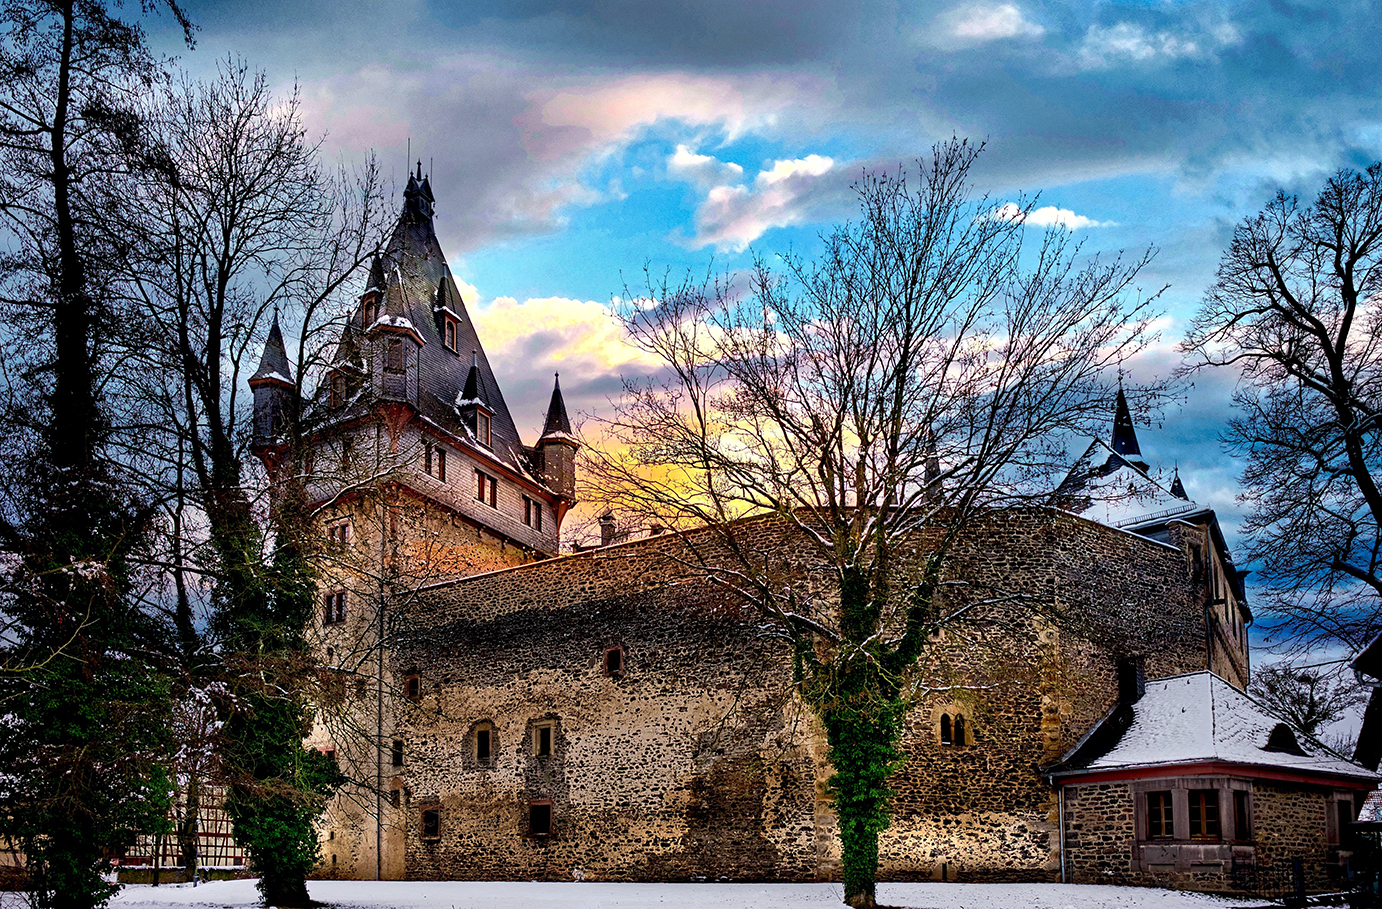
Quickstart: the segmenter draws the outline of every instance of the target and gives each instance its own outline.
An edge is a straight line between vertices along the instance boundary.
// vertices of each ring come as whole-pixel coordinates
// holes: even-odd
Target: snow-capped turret
[[[279,444],[295,409],[296,388],[278,320],[276,311],[273,322],[264,346],[259,367],[248,382],[253,392],[253,423],[252,448],[257,451],[266,450]]]

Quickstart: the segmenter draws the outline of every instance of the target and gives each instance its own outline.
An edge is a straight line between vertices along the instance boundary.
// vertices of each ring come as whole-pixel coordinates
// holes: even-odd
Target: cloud
[[[1046,31],[1043,27],[1027,19],[1015,3],[997,4],[974,4],[962,6],[941,14],[935,21],[932,43],[951,44],[967,46],[1014,38],[1034,38],[1042,36]]]
[[[732,183],[738,182],[742,178],[743,168],[738,164],[731,162],[723,162],[712,156],[697,154],[686,145],[680,144],[668,159],[668,173],[694,183],[710,185]]]
[[[696,234],[687,242],[693,249],[713,245],[719,249],[741,251],[769,229],[830,217],[842,209],[842,203],[850,197],[848,180],[830,157],[812,154],[803,158],[774,161],[771,167],[759,172],[751,185],[721,185],[711,188],[695,213]]]
[[[1115,226],[1115,222],[1095,220],[1066,209],[1049,206],[1038,208],[1024,214],[1022,208],[1013,202],[1003,204],[993,211],[992,216],[999,219],[1011,221],[1021,221],[1031,226],[1040,227],[1058,226],[1070,231],[1086,228]]]
[[[620,387],[620,376],[626,373],[648,374],[661,365],[627,342],[626,334],[606,303],[554,296],[520,301],[510,296],[501,296],[469,310],[503,387],[505,398],[521,432],[532,438],[539,433],[553,384],[553,371],[561,371],[564,398],[573,417],[578,413],[607,409],[607,396]]]
[[[1199,34],[1176,33],[1168,30],[1150,30],[1137,23],[1120,22],[1110,26],[1090,25],[1079,50],[1080,66],[1085,69],[1101,69],[1124,63],[1168,62],[1182,58],[1195,59],[1209,59],[1221,49],[1239,44],[1243,40],[1237,28],[1230,23],[1222,23]]]

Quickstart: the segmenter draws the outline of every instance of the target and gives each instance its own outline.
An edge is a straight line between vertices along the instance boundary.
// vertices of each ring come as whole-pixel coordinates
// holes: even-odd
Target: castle
[[[839,855],[824,737],[791,690],[789,649],[716,594],[678,554],[695,540],[664,533],[560,555],[561,523],[574,502],[576,447],[559,386],[554,387],[540,438],[524,446],[435,236],[432,188],[420,170],[409,178],[403,211],[314,398],[299,408],[276,324],[254,378],[256,451],[273,466],[285,416],[301,409],[316,441],[308,485],[325,542],[320,616],[312,629],[326,670],[313,746],[333,753],[351,780],[321,821],[322,876],[377,878],[830,880],[838,875]],[[903,744],[907,761],[893,779],[892,824],[880,841],[883,879],[1097,881],[1250,890],[1254,880],[1300,856],[1317,887],[1347,867],[1347,826],[1376,776],[1294,736],[1244,695],[1250,672],[1244,587],[1213,512],[1189,501],[1177,476],[1166,486],[1150,473],[1120,391],[1110,444],[1094,441],[1046,507],[992,514],[957,543],[947,570],[1009,589],[1038,592],[1060,610],[1000,614],[983,642],[942,633],[933,640]],[[746,521],[743,533],[810,568],[811,553],[780,524]]]

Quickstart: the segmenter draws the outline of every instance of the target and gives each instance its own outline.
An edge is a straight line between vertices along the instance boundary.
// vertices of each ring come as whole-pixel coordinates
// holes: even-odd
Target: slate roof
[[[565,406],[559,383],[559,373],[554,377],[554,387],[546,415],[541,439],[564,439],[574,441],[570,421]]]
[[[290,387],[294,386],[291,367],[287,357],[285,346],[276,311],[275,312],[272,325],[264,346],[259,367],[249,381],[250,386],[269,381],[283,383]]]
[[[1163,524],[1167,521],[1203,513],[1207,510],[1187,498],[1177,476],[1169,490],[1105,442],[1096,439],[1076,462],[1056,492],[1056,498],[1064,509],[1108,526],[1135,531],[1140,528]]]
[[[1145,694],[1133,704],[1121,704],[1103,718],[1051,771],[1056,776],[1095,772],[1216,762],[1357,779],[1376,783],[1379,774],[1334,755],[1317,742],[1301,737],[1288,742],[1298,750],[1269,750],[1269,740],[1278,745],[1282,743],[1281,721],[1271,715],[1254,700],[1212,672],[1202,671],[1147,682]]]
[[[458,412],[473,361],[480,394],[492,414],[490,451],[501,463],[531,475],[528,458],[478,334],[441,249],[433,225],[433,196],[429,180],[419,172],[409,177],[403,209],[379,260],[371,265],[369,288],[382,287],[384,299],[379,319],[363,332],[381,328],[414,333],[423,340],[416,365],[419,385],[416,399],[408,401],[429,421],[458,438],[469,439],[473,436]],[[346,327],[338,344],[334,365],[361,365],[359,328]],[[444,314],[448,311],[458,319],[456,351],[449,350],[444,343]]]

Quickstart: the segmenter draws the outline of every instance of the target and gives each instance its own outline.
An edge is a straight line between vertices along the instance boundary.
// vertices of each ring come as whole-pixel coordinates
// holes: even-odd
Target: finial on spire
[[[472,367],[478,367],[478,350],[474,349],[472,351]]]
[[[421,181],[423,176],[422,171],[422,165],[420,157],[417,162],[417,171],[416,176],[417,180]]]

